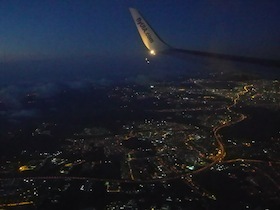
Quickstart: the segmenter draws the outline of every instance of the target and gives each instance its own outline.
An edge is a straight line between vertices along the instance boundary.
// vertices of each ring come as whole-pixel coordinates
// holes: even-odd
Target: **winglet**
[[[161,52],[170,49],[170,46],[163,41],[162,40],[151,27],[140,14],[137,10],[133,8],[129,8],[131,14],[135,23],[142,40],[144,44],[149,50],[151,54],[156,54],[156,52]]]

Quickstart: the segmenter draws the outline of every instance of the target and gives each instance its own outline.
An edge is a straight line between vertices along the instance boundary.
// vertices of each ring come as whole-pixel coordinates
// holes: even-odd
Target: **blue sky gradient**
[[[23,61],[29,69],[41,68],[32,66],[32,61],[44,61],[49,64],[65,63],[70,59],[72,63],[76,61],[77,66],[82,63],[88,66],[102,68],[102,65],[111,67],[128,65],[132,66],[140,66],[137,60],[139,57],[143,58],[148,54],[140,39],[130,15],[128,8],[133,7],[137,8],[166,42],[175,47],[196,50],[214,51],[222,53],[280,59],[280,29],[279,25],[280,15],[280,1],[274,0],[267,1],[259,0],[237,0],[233,1],[211,0],[144,1],[136,0],[85,0],[81,1],[67,0],[58,1],[54,0],[0,0],[0,61],[3,72],[8,64],[12,64],[16,70],[18,66],[25,66],[18,63]],[[62,68],[68,68],[66,64]]]

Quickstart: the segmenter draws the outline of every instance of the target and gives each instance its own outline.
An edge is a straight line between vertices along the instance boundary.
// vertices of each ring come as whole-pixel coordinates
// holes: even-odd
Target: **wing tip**
[[[171,48],[170,47],[170,46],[164,42],[152,28],[149,24],[143,17],[138,10],[132,7],[129,7],[129,9],[137,29],[142,40],[147,49],[149,50],[151,54],[155,54],[155,52],[159,52],[164,51]]]

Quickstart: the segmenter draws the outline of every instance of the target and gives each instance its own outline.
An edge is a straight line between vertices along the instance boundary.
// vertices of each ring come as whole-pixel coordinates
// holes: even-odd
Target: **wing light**
[[[152,55],[156,55],[156,54],[155,50],[150,50],[150,54]]]

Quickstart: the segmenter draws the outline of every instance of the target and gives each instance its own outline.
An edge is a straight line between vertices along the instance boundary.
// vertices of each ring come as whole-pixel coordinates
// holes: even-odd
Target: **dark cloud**
[[[61,87],[58,85],[54,83],[41,83],[43,84],[38,84],[30,87],[27,91],[29,91],[35,93],[41,98],[47,98],[51,97],[55,95],[60,91]]]
[[[22,89],[16,86],[12,85],[13,86],[9,86],[2,88],[0,88],[0,100],[2,104],[6,107],[14,109],[15,108],[19,108],[21,106],[20,101],[22,97]]]
[[[9,85],[0,87],[0,117],[2,117],[9,120],[9,122],[17,122],[23,118],[32,118],[40,116],[40,109],[36,104],[36,100],[47,100],[54,97],[63,91],[68,90],[81,90],[86,88],[93,84],[93,82],[86,80],[78,80],[76,81],[60,83],[49,82],[43,83],[42,82],[35,84],[27,84]],[[29,104],[28,100],[34,101],[35,99],[35,104]],[[102,83],[108,83],[108,81],[99,80]],[[47,108],[52,109],[52,106]]]
[[[15,111],[10,114],[10,118],[32,118],[38,116],[39,113],[38,110],[32,109],[30,110],[21,110]]]

